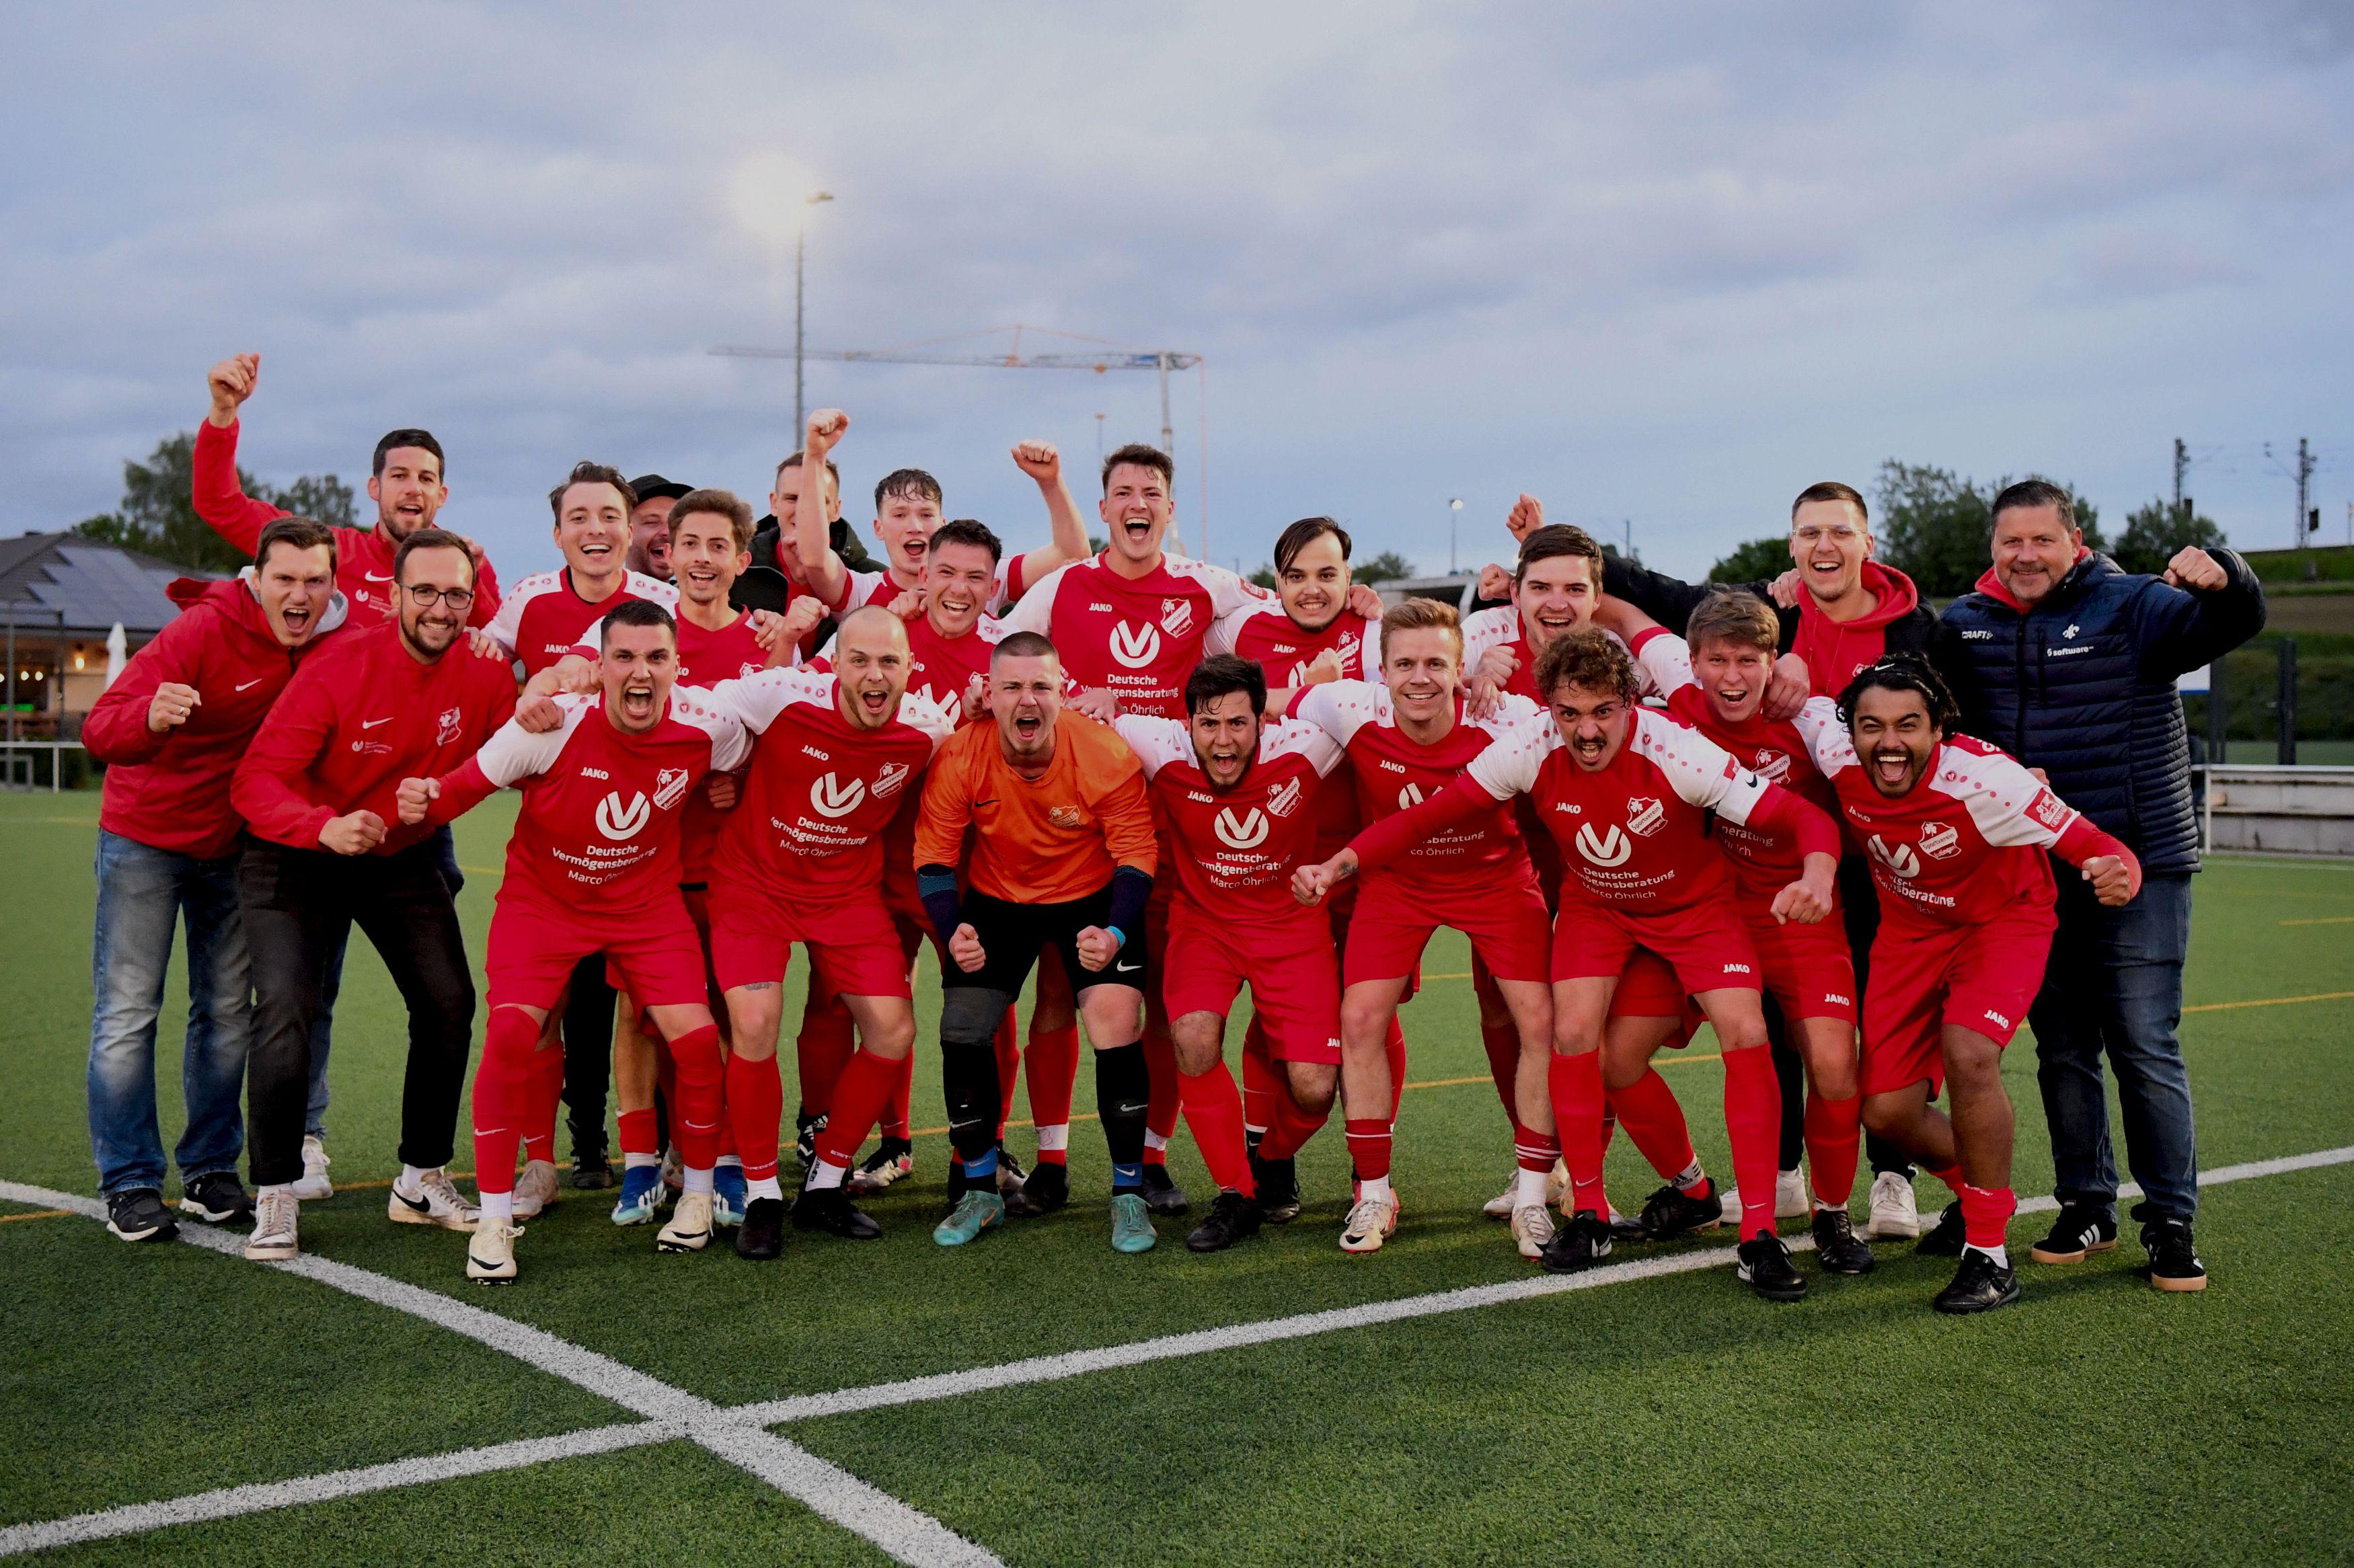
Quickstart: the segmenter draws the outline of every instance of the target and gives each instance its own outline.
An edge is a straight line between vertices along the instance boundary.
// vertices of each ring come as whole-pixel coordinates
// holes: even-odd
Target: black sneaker
[[[180,1211],[210,1224],[251,1221],[255,1206],[234,1171],[224,1171],[207,1173],[184,1184]]]
[[[1955,1279],[1934,1299],[1935,1310],[1947,1314],[1973,1314],[1999,1308],[2017,1301],[2020,1294],[2015,1269],[1997,1265],[1989,1255],[1975,1248],[1965,1248]]]
[[[2141,1232],[2141,1241],[2148,1255],[2147,1276],[2152,1285],[2160,1290],[2179,1292],[2204,1291],[2208,1276],[2195,1251],[2191,1224],[2173,1218],[2146,1222]]]
[[[797,1135],[795,1144],[795,1153],[801,1166],[805,1171],[815,1163],[817,1140],[827,1126],[828,1117],[823,1112],[814,1116],[804,1116],[796,1112]]]
[[[781,1199],[762,1197],[748,1201],[734,1243],[737,1256],[752,1260],[771,1260],[780,1255],[785,1206]]]
[[[1571,1273],[1582,1271],[1609,1255],[1613,1246],[1608,1224],[1591,1211],[1580,1210],[1567,1223],[1559,1227],[1541,1255],[1541,1266],[1549,1273]]]
[[[108,1230],[124,1241],[136,1243],[171,1240],[176,1234],[177,1223],[155,1189],[133,1189],[108,1195]]]
[[[616,1181],[610,1165],[606,1150],[602,1143],[584,1145],[575,1142],[569,1184],[576,1190],[604,1190],[613,1187]]]
[[[1232,1191],[1222,1191],[1214,1199],[1204,1222],[1190,1232],[1186,1238],[1187,1248],[1200,1254],[1224,1250],[1259,1231],[1264,1216],[1259,1202]]]
[[[2114,1213],[2105,1206],[2070,1202],[2062,1205],[2050,1232],[2030,1250],[2032,1260],[2043,1264],[2070,1264],[2084,1261],[2090,1254],[2115,1249],[2119,1231]]]
[[[790,1215],[796,1229],[806,1231],[822,1230],[843,1239],[861,1241],[878,1239],[883,1234],[878,1223],[851,1202],[848,1193],[840,1186],[819,1189],[804,1189],[793,1202]]]
[[[1041,1217],[1066,1205],[1069,1196],[1067,1168],[1064,1162],[1041,1161],[1024,1179],[1018,1189],[1004,1197],[1006,1214],[1020,1217]]]
[[[1737,1249],[1736,1279],[1748,1284],[1758,1296],[1768,1300],[1788,1302],[1803,1299],[1807,1290],[1806,1279],[1796,1268],[1787,1245],[1769,1231],[1740,1244]]]
[[[1025,1178],[1024,1170],[1018,1159],[1001,1144],[998,1150],[998,1169],[996,1178],[996,1187],[1000,1196],[1008,1198],[1023,1185]]]
[[[1957,1258],[1963,1254],[1966,1243],[1966,1228],[1959,1203],[1956,1202],[1947,1206],[1934,1227],[1919,1238],[1914,1249],[1916,1255]]]
[[[1614,1241],[1623,1245],[1644,1242],[1651,1239],[1639,1216],[1628,1216],[1617,1213],[1614,1210],[1608,1225]]]
[[[1826,1273],[1846,1276],[1861,1276],[1872,1271],[1877,1262],[1868,1245],[1856,1235],[1851,1217],[1845,1209],[1817,1209],[1812,1215],[1811,1227],[1819,1258]]]
[[[1263,1221],[1266,1224],[1286,1224],[1297,1218],[1302,1208],[1295,1162],[1293,1159],[1269,1160],[1254,1155],[1251,1163],[1255,1187],[1258,1194]]]
[[[1664,1184],[1647,1199],[1639,1221],[1649,1240],[1665,1241],[1721,1222],[1723,1205],[1712,1179],[1702,1196],[1694,1197],[1671,1182]]]
[[[1190,1206],[1186,1194],[1169,1173],[1165,1164],[1147,1161],[1142,1167],[1142,1192],[1148,1210],[1154,1214],[1179,1215],[1186,1213]]]

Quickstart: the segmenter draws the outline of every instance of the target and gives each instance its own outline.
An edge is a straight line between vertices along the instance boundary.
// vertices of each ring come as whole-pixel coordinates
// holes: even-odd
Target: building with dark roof
[[[118,623],[124,629],[128,652],[135,652],[179,612],[165,589],[175,577],[211,576],[67,531],[0,539],[0,636],[5,636],[5,705],[0,712],[14,710],[16,735],[26,738],[72,737],[105,684],[108,635]]]

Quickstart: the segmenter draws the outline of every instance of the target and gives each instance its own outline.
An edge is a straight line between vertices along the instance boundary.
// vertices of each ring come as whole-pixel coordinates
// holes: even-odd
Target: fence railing
[[[49,753],[48,789],[54,794],[60,789],[66,753],[85,753],[85,749],[79,741],[64,740],[34,741],[0,738],[0,788],[31,790],[38,789],[37,762],[40,752]]]

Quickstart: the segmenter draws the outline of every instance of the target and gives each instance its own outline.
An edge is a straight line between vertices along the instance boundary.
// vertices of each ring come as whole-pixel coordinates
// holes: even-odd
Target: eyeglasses
[[[407,591],[412,602],[420,609],[430,609],[438,603],[446,603],[452,611],[464,612],[469,609],[476,597],[472,591],[462,589],[443,589],[429,585],[408,586]]]

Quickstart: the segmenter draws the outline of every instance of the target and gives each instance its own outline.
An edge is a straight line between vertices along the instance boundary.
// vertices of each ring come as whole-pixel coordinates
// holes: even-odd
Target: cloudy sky
[[[202,417],[206,366],[238,348],[264,355],[241,457],[268,480],[327,470],[355,480],[386,427],[427,424],[450,449],[452,525],[483,537],[512,577],[549,558],[544,491],[578,456],[758,493],[791,439],[791,365],[711,357],[716,344],[791,344],[791,232],[807,189],[832,191],[809,229],[811,346],[886,347],[1017,323],[1207,357],[1173,392],[1181,507],[1190,542],[1206,488],[1211,556],[1256,567],[1281,524],[1330,511],[1361,540],[1444,568],[1449,498],[1464,498],[1464,560],[1499,555],[1502,512],[1525,489],[1562,519],[1631,534],[1648,560],[1696,574],[1734,542],[1781,528],[1791,493],[1825,476],[1866,485],[1883,458],[2073,479],[2114,518],[2168,486],[2173,437],[2201,457],[2190,490],[2243,546],[2288,543],[2294,486],[2262,453],[2316,440],[2325,539],[2344,539],[2353,485],[2354,13],[2327,4],[1903,5],[829,7],[610,6],[181,7],[127,15],[62,6],[12,16],[0,307],[7,386],[0,533],[60,526],[115,503],[122,462]],[[1097,444],[1158,434],[1151,376],[815,364],[810,400],[852,410],[843,461],[853,493],[904,462],[937,471],[950,504],[1023,540],[1044,524],[1006,448],[1034,434],[1092,463]]]

